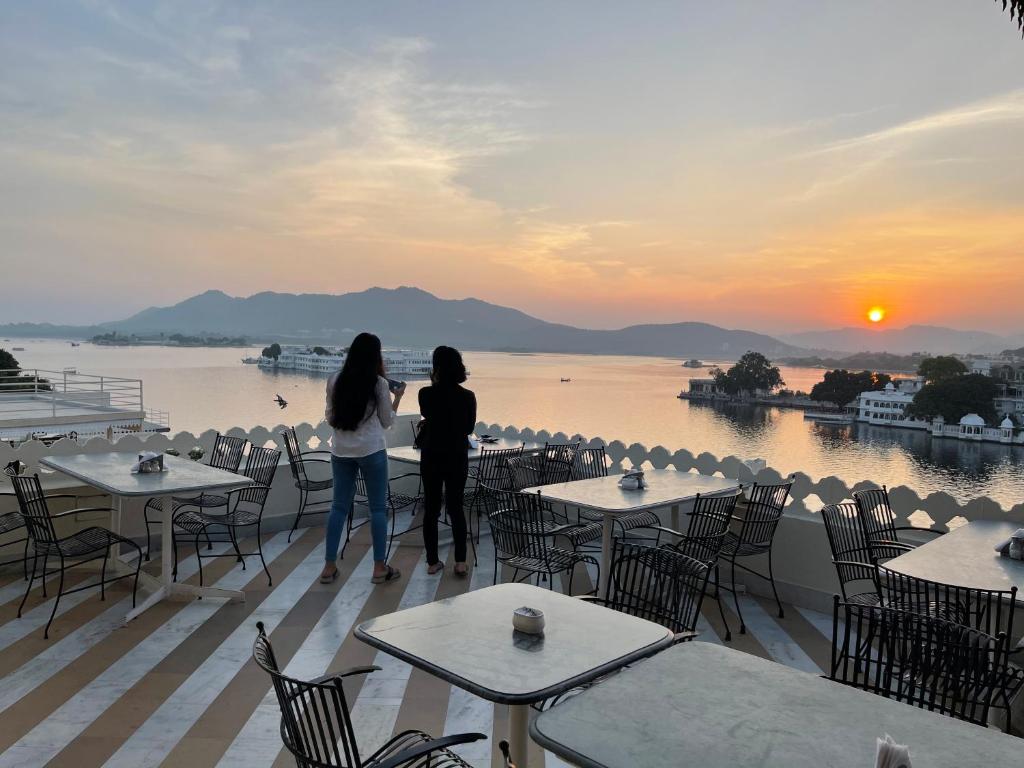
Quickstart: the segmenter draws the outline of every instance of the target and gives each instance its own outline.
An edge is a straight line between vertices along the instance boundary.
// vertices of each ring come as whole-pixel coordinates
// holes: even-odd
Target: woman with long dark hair
[[[388,466],[385,432],[392,424],[405,389],[405,383],[395,388],[393,399],[385,373],[380,339],[371,333],[359,333],[349,347],[343,367],[328,380],[326,392],[326,419],[333,428],[332,442],[333,500],[327,523],[325,565],[320,577],[321,583],[332,583],[338,576],[336,561],[346,520],[352,513],[357,472],[362,472],[367,489],[374,560],[372,583],[383,583],[400,578],[400,572],[386,563],[388,501]]]
[[[438,524],[443,503],[451,524],[454,542],[454,573],[463,578],[466,574],[466,523],[463,508],[463,500],[468,471],[468,437],[475,429],[477,401],[473,392],[461,386],[468,376],[460,353],[450,346],[439,346],[433,351],[431,385],[419,390],[419,407],[424,420],[419,441],[421,449],[421,472],[423,484],[425,511],[423,531],[429,573],[434,574],[444,569],[438,555]]]

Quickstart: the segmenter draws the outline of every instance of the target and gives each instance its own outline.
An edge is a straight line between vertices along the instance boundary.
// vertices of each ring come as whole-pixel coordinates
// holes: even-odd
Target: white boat
[[[850,424],[854,421],[852,414],[844,413],[806,411],[803,418],[825,423],[840,424]]]
[[[704,366],[704,363],[698,359],[694,358],[683,362],[681,365],[686,368],[700,368]]]

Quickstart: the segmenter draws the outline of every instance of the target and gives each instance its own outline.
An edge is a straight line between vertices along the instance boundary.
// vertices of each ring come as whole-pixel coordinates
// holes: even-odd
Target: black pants
[[[465,562],[467,558],[467,538],[466,521],[463,506],[464,494],[468,471],[468,459],[465,450],[460,450],[461,456],[437,457],[424,456],[421,466],[421,473],[423,484],[425,512],[423,524],[423,535],[428,564],[438,563],[438,527],[442,506],[446,508],[448,518],[452,528],[456,562]]]

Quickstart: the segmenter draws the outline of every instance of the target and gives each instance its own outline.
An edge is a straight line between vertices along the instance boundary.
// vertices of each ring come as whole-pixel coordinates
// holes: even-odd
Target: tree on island
[[[998,3],[1001,2],[1004,11],[1009,8],[1010,15],[1012,20],[1016,19],[1018,25],[1024,38],[1024,0],[994,0]]]
[[[826,402],[833,403],[837,408],[841,409],[857,398],[861,392],[882,390],[891,380],[890,375],[868,371],[852,372],[844,369],[830,370],[824,374],[823,381],[815,384],[810,393],[810,398],[817,402]]]
[[[731,396],[743,394],[752,394],[760,390],[770,392],[784,385],[779,368],[775,366],[761,353],[747,351],[736,364],[725,371],[719,368],[714,368],[711,373],[719,390]]]
[[[278,359],[281,353],[281,348],[280,344],[276,342],[262,349],[261,355],[262,357],[269,358]]]
[[[319,345],[313,347],[313,353],[318,356],[329,356],[333,354],[333,353],[324,347]]]
[[[20,372],[20,365],[17,359],[6,349],[0,348],[0,376],[17,376]]]
[[[965,375],[970,371],[965,364],[957,358],[952,356],[938,356],[927,358],[920,363],[917,373],[931,383],[936,383]]]
[[[978,414],[989,424],[993,424],[997,418],[994,401],[999,392],[999,386],[991,377],[980,374],[967,374],[928,383],[915,395],[913,402],[907,409],[907,414],[919,418],[932,419],[941,415],[947,423],[957,424],[963,416],[972,413]]]

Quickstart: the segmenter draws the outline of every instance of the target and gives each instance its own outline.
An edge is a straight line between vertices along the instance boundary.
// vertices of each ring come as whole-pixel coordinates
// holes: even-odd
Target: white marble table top
[[[669,644],[673,634],[663,626],[552,591],[523,584],[500,584],[372,619],[356,627],[356,637],[367,643],[487,700],[508,704],[527,704],[543,700],[614,670]],[[524,605],[544,611],[546,624],[543,636],[525,635],[512,630],[512,611]]]
[[[1024,600],[1024,563],[1001,555],[993,549],[997,544],[1006,539],[1020,527],[1017,523],[988,520],[979,520],[970,522],[944,535],[932,538],[911,551],[886,562],[885,567],[913,577],[964,587],[997,590],[1008,590],[1015,585],[1020,593],[1019,598]]]
[[[1022,749],[1021,739],[852,688],[734,649],[698,641],[677,645],[631,667],[538,716],[530,728],[535,741],[573,764],[587,768],[644,768],[691,765],[703,768],[780,768],[867,767],[875,765],[876,739],[890,733],[897,743],[909,745],[913,765],[934,768],[1020,765]]]
[[[40,464],[61,472],[115,496],[124,497],[162,496],[208,490],[245,487],[253,482],[250,478],[193,461],[186,458],[164,455],[165,471],[160,473],[131,473],[131,468],[138,458],[138,453],[110,452],[95,454],[77,454],[65,456],[50,456],[40,459]]]
[[[738,480],[695,474],[669,469],[645,470],[646,489],[638,490],[624,490],[618,484],[621,474],[542,486],[526,489],[528,493],[539,493],[544,500],[606,513],[627,513],[672,505],[691,500],[699,494],[705,495],[737,491],[741,485]]]
[[[537,453],[544,449],[544,445],[536,443],[524,443],[519,440],[513,440],[506,438],[500,438],[494,443],[480,443],[480,447],[473,449],[467,449],[470,463],[479,461],[483,450],[513,449],[523,446],[525,454]],[[413,446],[398,446],[387,449],[388,458],[399,462],[414,464],[421,464],[421,451]]]

